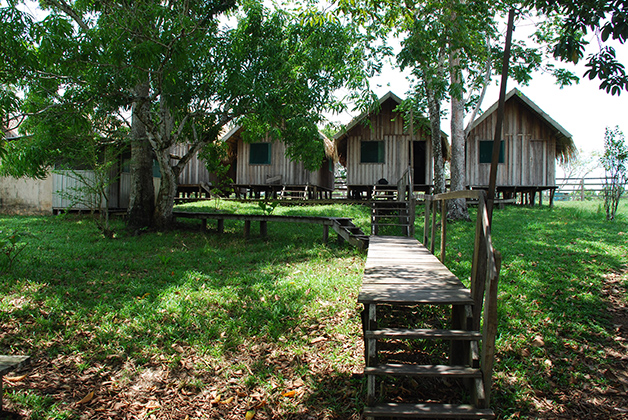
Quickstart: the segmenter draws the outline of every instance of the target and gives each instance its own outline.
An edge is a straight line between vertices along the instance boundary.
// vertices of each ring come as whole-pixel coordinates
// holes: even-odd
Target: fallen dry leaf
[[[84,398],[80,400],[77,404],[84,404],[89,402],[93,399],[94,395],[94,391],[89,392]]]
[[[4,379],[10,382],[17,382],[21,381],[27,377],[29,375],[24,375],[15,377],[5,376]]]
[[[230,404],[232,401],[233,403],[234,397],[232,396],[221,402],[221,404]]]
[[[159,403],[156,401],[150,401],[146,404],[145,408],[149,410],[151,410],[156,409],[161,407]]]
[[[537,335],[531,343],[532,346],[537,347],[543,347],[545,344],[543,339],[542,336],[538,335]]]
[[[255,411],[251,410],[250,410],[248,411],[247,411],[245,416],[245,420],[251,420],[253,419],[255,415]]]

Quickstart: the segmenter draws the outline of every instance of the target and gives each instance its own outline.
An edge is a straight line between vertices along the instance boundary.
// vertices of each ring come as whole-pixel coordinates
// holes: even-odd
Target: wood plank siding
[[[497,186],[554,186],[556,181],[556,159],[564,153],[561,148],[570,147],[573,143],[569,134],[518,91],[515,89],[508,94],[505,104],[502,138],[504,142],[504,162],[499,164],[497,175]],[[497,116],[495,105],[474,123],[467,139],[466,155],[467,181],[471,186],[484,186],[489,184],[490,163],[480,163],[480,142],[493,140]]]
[[[181,185],[188,184],[197,185],[206,183],[212,185],[217,185],[217,176],[206,169],[205,161],[200,159],[197,152],[182,170],[178,178],[178,184]],[[181,157],[185,155],[191,146],[187,144],[178,144],[171,147],[170,150],[171,155]],[[175,164],[179,161],[172,158],[171,163]]]
[[[330,163],[329,158],[325,158],[318,171],[307,171],[302,162],[291,161],[286,155],[286,145],[280,141],[273,141],[268,137],[261,142],[270,144],[270,158],[268,163],[251,163],[251,143],[244,142],[241,136],[242,128],[240,128],[225,140],[231,143],[231,151],[234,155],[235,175],[235,185],[266,185],[268,179],[280,177],[276,184],[296,186],[315,186],[332,190],[334,189],[333,163]]]
[[[380,99],[380,108],[358,117],[343,130],[335,136],[340,161],[346,168],[348,186],[372,186],[383,178],[390,184],[395,185],[410,164],[413,168],[413,174],[414,184],[432,184],[433,163],[431,139],[428,129],[421,127],[415,127],[414,143],[412,148],[415,158],[410,159],[411,150],[409,129],[404,129],[404,119],[402,115],[394,110],[402,101],[391,92]],[[382,141],[384,153],[382,162],[377,163],[364,163],[362,156],[362,143],[369,141]]]

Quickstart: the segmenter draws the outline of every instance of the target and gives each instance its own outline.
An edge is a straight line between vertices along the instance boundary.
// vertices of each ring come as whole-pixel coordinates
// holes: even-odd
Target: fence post
[[[584,201],[585,197],[585,180],[583,177],[581,180],[581,200],[579,201]]]

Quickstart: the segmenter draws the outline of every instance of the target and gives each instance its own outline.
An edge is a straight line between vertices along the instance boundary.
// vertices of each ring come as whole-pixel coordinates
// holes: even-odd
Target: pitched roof
[[[517,100],[538,117],[547,123],[554,131],[557,141],[556,151],[558,160],[567,161],[577,153],[577,149],[573,140],[573,136],[557,122],[553,119],[529,98],[516,88],[514,88],[506,94],[505,101],[513,100]],[[497,111],[498,105],[498,100],[490,107],[478,118],[472,124],[471,129],[474,129],[493,113]]]
[[[319,136],[323,141],[324,148],[326,157],[334,159],[334,161],[337,161],[337,154],[334,142],[328,138],[319,130]],[[220,141],[226,142],[230,142],[235,141],[232,139],[244,129],[241,124],[237,124],[222,137]]]
[[[378,110],[387,100],[391,99],[399,106],[403,101],[402,99],[391,91],[390,91],[378,99],[378,106],[373,106],[367,111],[362,113],[348,124],[336,133],[333,138],[336,144],[339,140],[358,124],[364,121],[369,115]],[[451,155],[451,147],[447,140],[448,136],[445,132],[441,130],[441,136],[445,159],[445,160],[449,160]],[[415,119],[417,118],[425,120],[425,126],[430,128],[429,119],[423,115],[417,116],[415,115]]]
[[[348,132],[359,123],[369,116],[377,107],[373,106],[367,111],[363,112],[358,116],[353,119],[349,124],[344,127],[334,135],[334,140],[338,139]],[[391,98],[398,105],[402,103],[402,99],[397,96],[392,92],[390,91],[377,100],[380,108],[384,102]]]

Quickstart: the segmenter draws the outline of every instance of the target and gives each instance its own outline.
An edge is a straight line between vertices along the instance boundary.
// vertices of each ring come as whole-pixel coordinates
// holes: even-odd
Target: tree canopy
[[[24,174],[38,176],[70,145],[66,131],[88,133],[105,137],[123,135],[131,128],[131,118],[136,118],[146,127],[146,135],[161,171],[162,179],[156,212],[158,225],[167,224],[170,218],[177,176],[195,152],[216,145],[223,130],[231,124],[243,123],[253,139],[268,134],[285,142],[290,158],[304,162],[307,168],[317,167],[323,159],[323,146],[317,130],[324,111],[342,106],[334,94],[340,88],[363,89],[367,80],[363,35],[345,22],[314,7],[290,10],[268,9],[259,1],[217,1],[155,2],[149,1],[115,2],[110,1],[92,2],[52,0],[43,3],[49,14],[40,20],[20,10],[15,2],[0,10],[2,21],[3,68],[0,74],[4,93],[10,88],[21,93],[12,95],[13,105],[29,116],[29,136],[8,146],[13,156],[23,156],[33,167],[2,165],[6,172],[18,169]],[[189,152],[173,163],[169,148],[178,143],[190,144]],[[41,130],[58,133],[54,140]]]

